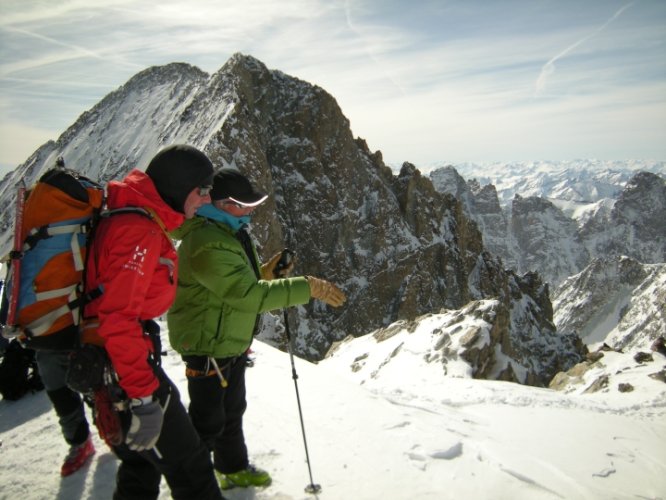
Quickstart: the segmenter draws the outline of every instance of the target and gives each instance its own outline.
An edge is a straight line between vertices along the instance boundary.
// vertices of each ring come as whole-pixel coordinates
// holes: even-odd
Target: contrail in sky
[[[385,69],[383,64],[377,59],[362,33],[353,25],[351,15],[351,9],[350,0],[345,0],[345,15],[348,28],[355,33],[363,44],[366,54],[382,72],[385,78],[400,91],[403,96],[407,94],[400,84],[391,77]]]
[[[128,62],[117,57],[110,56],[101,54],[79,46],[62,42],[56,39],[29,31],[13,27],[6,26],[2,26],[2,29],[18,33],[45,41],[49,43],[67,48],[76,52],[81,55],[103,60],[109,60],[122,65],[134,68],[143,68],[142,66]]]
[[[628,8],[636,2],[631,2],[622,7],[604,24],[589,35],[579,40],[549,60],[542,68],[540,74],[535,83],[535,95],[540,95],[545,87],[547,78],[555,73],[555,62],[563,57],[577,47],[598,34],[617,18]]]

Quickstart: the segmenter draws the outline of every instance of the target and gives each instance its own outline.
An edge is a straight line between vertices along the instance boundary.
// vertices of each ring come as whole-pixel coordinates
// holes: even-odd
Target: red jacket
[[[119,377],[121,386],[130,398],[144,397],[153,393],[159,384],[148,361],[149,354],[153,349],[152,342],[143,332],[140,321],[155,318],[165,313],[174,301],[177,278],[177,254],[169,237],[165,232],[177,228],[184,220],[184,215],[173,210],[160,198],[152,181],[144,172],[133,170],[120,182],[110,182],[108,186],[108,206],[110,210],[125,207],[141,207],[152,211],[156,217],[152,219],[136,213],[115,215],[101,221],[92,244],[86,279],[87,290],[93,290],[100,285],[103,291],[102,295],[86,306],[86,318],[97,317],[99,321],[97,332],[104,342],[104,346]]]

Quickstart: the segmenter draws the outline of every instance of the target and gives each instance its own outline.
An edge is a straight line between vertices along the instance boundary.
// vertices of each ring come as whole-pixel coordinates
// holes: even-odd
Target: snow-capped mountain
[[[182,141],[204,149],[216,164],[237,166],[271,196],[256,214],[251,228],[265,259],[286,246],[297,252],[296,272],[323,277],[339,284],[349,297],[346,307],[334,311],[316,302],[290,313],[297,328],[296,352],[311,359],[321,359],[333,342],[349,336],[360,336],[401,319],[409,320],[442,309],[457,310],[474,300],[496,299],[498,317],[505,319],[497,325],[504,356],[492,357],[493,366],[481,373],[508,373],[511,364],[515,381],[545,385],[556,372],[578,362],[586,351],[575,339],[556,334],[548,292],[536,275],[521,276],[503,269],[499,261],[485,251],[477,226],[460,210],[456,198],[436,192],[431,181],[410,164],[405,164],[397,176],[383,162],[380,152],[371,153],[364,141],[353,137],[348,122],[333,97],[320,88],[264,66],[252,57],[236,54],[213,76],[183,63],[144,70],[83,115],[57,141],[44,144],[25,163],[0,181],[0,228],[7,243],[11,234],[14,187],[21,178],[29,185],[61,155],[68,166],[101,181],[120,177],[132,168],[145,168],[151,156],[164,145]],[[276,321],[269,316],[266,339]]]
[[[666,262],[666,181],[663,177],[647,172],[639,172],[631,178],[616,199],[610,210],[599,210],[587,218],[579,233],[591,256],[602,257],[626,255],[645,263],[655,263]]]

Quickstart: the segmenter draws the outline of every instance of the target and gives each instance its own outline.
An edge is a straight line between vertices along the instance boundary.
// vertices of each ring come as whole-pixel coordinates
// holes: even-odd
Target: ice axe
[[[312,472],[307,443],[304,422],[297,381],[298,377],[295,366],[294,357],[291,346],[291,335],[286,307],[283,311],[286,338],[287,340],[287,350],[289,354],[291,363],[292,375],[295,389],[301,427],[310,482],[305,488],[305,492],[311,494],[316,494],[322,491],[321,486],[313,482]],[[281,257],[273,270],[274,278],[280,278],[284,270],[289,268],[293,262],[294,252],[287,248],[282,251]]]

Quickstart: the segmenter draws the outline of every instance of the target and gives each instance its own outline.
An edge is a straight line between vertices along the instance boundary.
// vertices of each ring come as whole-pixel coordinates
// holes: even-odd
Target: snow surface
[[[303,492],[309,481],[289,356],[261,342],[254,342],[257,364],[247,372],[248,408],[244,425],[252,461],[271,472],[275,482],[266,489],[231,490],[224,495],[233,500],[266,499],[477,499],[666,499],[666,384],[645,376],[666,366],[666,358],[654,352],[655,362],[626,368],[626,357],[609,352],[605,366],[636,387],[632,393],[620,393],[614,388],[585,395],[585,381],[579,390],[561,391],[464,378],[465,367],[450,371],[459,377],[438,375],[419,349],[428,344],[418,337],[432,332],[432,324],[424,323],[424,328],[397,331],[391,339],[400,338],[414,346],[386,359],[387,371],[350,369],[355,358],[380,350],[372,335],[343,343],[333,356],[315,365],[296,358],[297,374],[314,480],[323,490],[316,497]],[[118,462],[95,434],[97,452],[91,464],[72,476],[61,479],[58,471],[67,448],[46,395],[43,391],[14,402],[0,401],[0,499],[111,499]],[[165,368],[187,399],[183,367],[178,356],[171,351],[164,359]],[[171,497],[164,482],[160,498]]]

